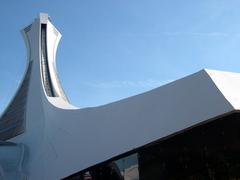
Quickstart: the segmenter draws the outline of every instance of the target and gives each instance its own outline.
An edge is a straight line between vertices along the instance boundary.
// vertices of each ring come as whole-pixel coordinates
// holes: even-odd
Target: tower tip
[[[40,21],[40,23],[47,24],[48,19],[49,21],[49,17],[48,13],[40,13],[39,17]]]

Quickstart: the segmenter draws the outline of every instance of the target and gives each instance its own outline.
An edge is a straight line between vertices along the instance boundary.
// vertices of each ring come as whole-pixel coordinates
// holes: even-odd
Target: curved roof
[[[231,92],[237,92],[237,89],[226,87],[219,81],[224,77],[226,81],[237,83],[240,75],[228,76],[228,73],[218,71],[202,70],[196,73],[147,92],[109,104],[97,107],[74,110],[64,109],[60,109],[54,106],[49,106],[47,99],[44,104],[44,113],[46,117],[51,117],[51,121],[45,122],[48,129],[46,132],[48,139],[56,150],[53,154],[57,154],[58,158],[54,159],[51,166],[55,166],[64,162],[65,165],[59,169],[63,177],[131,150],[142,146],[146,144],[195,126],[222,115],[237,110],[229,97],[233,97]],[[78,154],[76,158],[73,154]],[[63,145],[68,148],[62,148]]]

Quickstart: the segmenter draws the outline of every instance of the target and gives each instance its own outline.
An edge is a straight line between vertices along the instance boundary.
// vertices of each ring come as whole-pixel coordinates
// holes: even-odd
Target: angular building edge
[[[25,29],[25,40],[28,51],[28,60],[29,64],[23,81],[20,86],[15,96],[1,117],[1,123],[8,122],[1,126],[0,139],[4,140],[8,139],[17,144],[23,144],[28,152],[24,157],[24,161],[23,170],[30,179],[57,179],[62,178],[122,154],[133,150],[150,143],[198,125],[220,116],[239,110],[237,92],[240,87],[235,84],[225,88],[224,83],[232,84],[240,82],[240,74],[229,75],[224,72],[204,70],[139,95],[138,95],[105,105],[97,107],[78,109],[71,105],[62,89],[57,76],[55,59],[57,46],[60,39],[60,34],[52,24],[49,19],[47,14],[43,14]],[[24,114],[24,118],[14,117],[15,113],[12,114],[13,118],[5,118],[6,114],[10,114],[16,110]],[[15,101],[23,103],[20,110],[16,104]],[[12,128],[16,124],[20,124],[17,129]],[[3,133],[8,130],[11,132],[7,135]],[[221,82],[222,76],[226,78]]]

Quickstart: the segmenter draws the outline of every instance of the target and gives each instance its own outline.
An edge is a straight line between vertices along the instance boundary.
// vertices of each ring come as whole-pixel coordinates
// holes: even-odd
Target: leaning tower
[[[70,103],[61,86],[56,69],[56,53],[61,34],[54,26],[47,14],[42,13],[31,24],[22,30],[23,35],[27,49],[27,65],[24,77],[12,99],[0,118],[0,179],[19,179],[48,180],[63,179],[82,179],[91,178],[95,180],[110,179],[116,180],[131,179],[148,179],[152,176],[161,178],[195,177],[197,168],[206,169],[205,165],[210,153],[211,147],[218,152],[227,151],[232,157],[227,159],[239,159],[234,151],[239,152],[240,143],[237,139],[240,107],[240,74],[210,70],[202,70],[196,73],[147,92],[115,102],[97,107],[93,107],[78,109]],[[193,152],[195,146],[200,147],[194,152],[200,156],[187,157],[192,154],[185,151]],[[187,162],[184,157],[195,159]],[[222,156],[220,163],[226,164]],[[217,170],[220,166],[213,167]],[[233,162],[232,167],[236,166]]]

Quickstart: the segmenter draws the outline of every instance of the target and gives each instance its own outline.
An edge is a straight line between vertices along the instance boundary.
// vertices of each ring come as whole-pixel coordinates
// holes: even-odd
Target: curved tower
[[[39,17],[31,24],[22,30],[27,49],[27,65],[24,77],[14,97],[0,118],[0,159],[0,179],[32,179],[36,180],[49,179],[85,179],[90,178],[95,180],[106,179],[120,180],[147,179],[185,179],[193,177],[205,179],[213,175],[207,172],[226,172],[220,168],[228,163],[231,167],[231,177],[236,177],[237,168],[240,161],[230,161],[237,158],[237,153],[240,149],[238,137],[240,98],[239,74],[209,70],[202,70],[196,73],[145,93],[105,105],[97,107],[78,109],[70,104],[62,88],[57,74],[55,57],[57,48],[61,35],[53,25],[48,15],[41,12]],[[222,166],[218,166],[211,161],[212,159],[221,164]]]
[[[0,139],[5,140],[16,136],[24,132],[25,128],[26,110],[27,99],[29,86],[30,77],[32,69],[32,64],[36,64],[37,68],[39,68],[41,80],[37,80],[42,83],[43,90],[47,97],[52,97],[60,99],[68,105],[68,100],[62,88],[59,80],[57,74],[55,57],[57,48],[61,35],[58,31],[52,24],[47,14],[41,13],[39,18],[34,21],[34,23],[28,26],[22,30],[28,53],[27,60],[27,66],[25,74],[20,86],[19,87],[16,94],[5,111],[2,115],[0,125]]]

